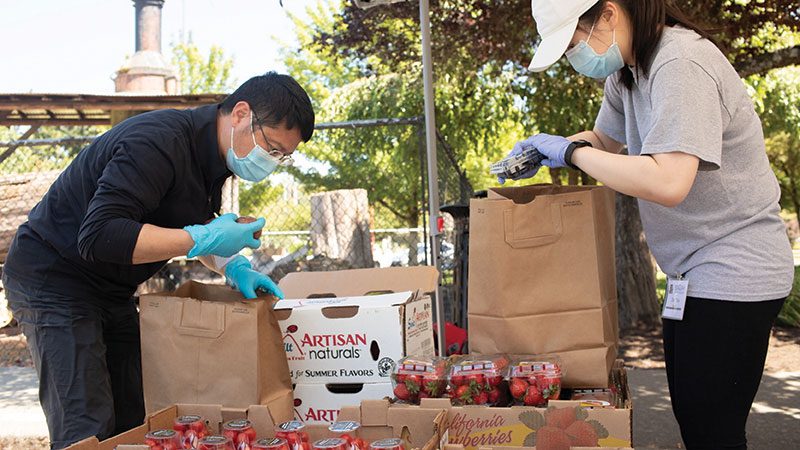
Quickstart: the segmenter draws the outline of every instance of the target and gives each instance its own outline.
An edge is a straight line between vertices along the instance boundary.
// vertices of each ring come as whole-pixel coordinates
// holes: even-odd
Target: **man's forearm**
[[[133,264],[139,264],[162,261],[178,256],[185,256],[194,245],[194,243],[188,232],[182,229],[177,229],[163,228],[148,224],[144,224],[139,234],[133,254],[132,261]]]

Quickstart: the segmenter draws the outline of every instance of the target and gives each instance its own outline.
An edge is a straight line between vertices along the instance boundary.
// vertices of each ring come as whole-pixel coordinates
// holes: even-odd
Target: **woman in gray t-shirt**
[[[766,157],[761,124],[740,78],[710,37],[663,0],[532,0],[533,15],[542,38],[529,69],[543,71],[565,54],[576,71],[593,78],[606,79],[602,106],[593,130],[566,137],[539,134],[517,144],[512,154],[531,144],[547,157],[544,166],[579,168],[612,189],[637,198],[649,247],[674,289],[687,288],[688,299],[671,304],[663,319],[666,366],[673,409],[687,448],[746,448],[745,423],[763,371],[771,327],[793,283],[793,261],[790,245],[779,212],[780,189]],[[619,154],[627,146],[628,155]]]

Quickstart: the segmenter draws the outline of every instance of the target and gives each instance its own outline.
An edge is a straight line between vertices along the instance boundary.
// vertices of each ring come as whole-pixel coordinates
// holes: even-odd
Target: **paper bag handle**
[[[201,324],[194,323],[190,325],[185,322],[189,322],[189,316],[185,312],[188,302],[181,302],[179,307],[175,309],[175,313],[174,328],[178,334],[213,339],[218,338],[225,330],[225,304],[202,302],[204,305],[196,305],[202,307],[204,312],[205,317]]]
[[[520,207],[504,210],[504,234],[505,242],[514,249],[528,248],[547,245],[554,243],[561,237],[563,230],[561,214],[561,204],[548,201],[549,207],[542,208],[546,211],[549,208],[552,229],[548,230],[542,230],[544,233],[534,236],[530,236],[530,233],[524,233],[529,237],[517,237],[515,231],[515,226],[514,213],[519,210],[520,213],[531,214],[532,212],[529,208]],[[543,195],[535,200],[541,201],[549,198]]]

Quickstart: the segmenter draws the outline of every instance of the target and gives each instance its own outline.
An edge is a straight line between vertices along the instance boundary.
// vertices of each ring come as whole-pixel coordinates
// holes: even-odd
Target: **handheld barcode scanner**
[[[490,167],[490,173],[504,179],[516,180],[520,175],[540,166],[542,161],[547,158],[533,146],[526,146],[520,154],[507,156],[506,158],[494,163]]]

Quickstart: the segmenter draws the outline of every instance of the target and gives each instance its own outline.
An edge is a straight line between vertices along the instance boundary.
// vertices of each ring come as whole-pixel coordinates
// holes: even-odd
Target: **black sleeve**
[[[131,264],[133,252],[142,226],[141,220],[150,212],[156,209],[164,196],[171,188],[182,168],[181,155],[185,154],[185,144],[176,137],[163,140],[136,138],[118,142],[113,156],[104,169],[98,181],[97,190],[90,201],[79,230],[78,249],[82,258],[91,262],[106,262],[120,264]]]

